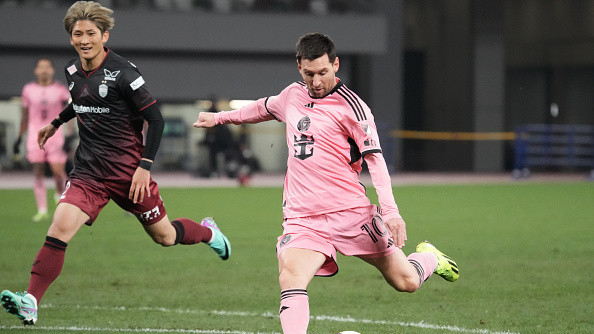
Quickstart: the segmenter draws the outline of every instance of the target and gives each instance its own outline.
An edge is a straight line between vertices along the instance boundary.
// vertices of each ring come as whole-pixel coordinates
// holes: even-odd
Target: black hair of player
[[[317,32],[307,34],[300,37],[296,45],[296,58],[300,64],[302,59],[309,60],[314,60],[327,54],[330,62],[333,63],[336,58],[336,53],[333,41],[326,35]]]

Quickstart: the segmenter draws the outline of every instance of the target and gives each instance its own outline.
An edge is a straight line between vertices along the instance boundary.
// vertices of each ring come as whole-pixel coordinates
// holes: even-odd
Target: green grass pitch
[[[483,185],[404,186],[395,188],[397,202],[407,223],[408,241],[404,251],[410,254],[418,242],[428,239],[458,262],[462,277],[455,284],[433,276],[414,294],[393,292],[374,268],[355,258],[339,257],[339,274],[332,278],[315,278],[309,286],[311,319],[310,333],[334,334],[344,330],[354,330],[364,334],[401,333],[421,334],[440,333],[594,333],[594,285],[591,269],[594,264],[594,183],[523,183]],[[0,314],[0,333],[281,333],[278,315],[279,294],[275,248],[276,238],[281,232],[281,188],[192,189],[161,189],[170,218],[184,216],[197,219],[213,215],[233,244],[231,260],[223,262],[204,245],[163,248],[153,243],[136,220],[111,203],[103,210],[94,226],[82,228],[69,245],[62,274],[52,285],[43,299],[36,329],[23,329],[17,319],[7,314]],[[33,223],[34,203],[32,190],[0,190],[0,289],[24,290],[27,286],[31,264],[44,239],[49,223]],[[376,202],[374,189],[368,188],[369,196]]]

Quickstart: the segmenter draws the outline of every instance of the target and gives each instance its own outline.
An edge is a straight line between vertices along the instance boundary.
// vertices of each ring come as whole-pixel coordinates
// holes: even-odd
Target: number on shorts
[[[370,224],[366,223],[361,226],[361,229],[366,232],[374,243],[378,242],[379,238],[384,237],[388,233],[383,221],[380,216],[374,216]]]

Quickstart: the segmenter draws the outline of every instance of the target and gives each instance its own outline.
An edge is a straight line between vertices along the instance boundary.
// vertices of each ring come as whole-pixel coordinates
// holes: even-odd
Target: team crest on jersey
[[[103,98],[105,98],[107,96],[108,92],[108,86],[106,84],[102,84],[100,85],[99,86],[99,95]]]
[[[302,117],[297,124],[297,128],[300,132],[304,132],[308,130],[309,129],[311,124],[311,119],[307,116]]]
[[[104,73],[105,75],[104,80],[109,81],[116,81],[116,79],[117,75],[121,72],[118,70],[119,71],[114,71],[112,72],[106,69],[104,69]]]
[[[371,136],[373,132],[373,131],[370,125],[366,124],[362,124],[364,125],[361,125],[363,130],[364,131],[366,135]]]

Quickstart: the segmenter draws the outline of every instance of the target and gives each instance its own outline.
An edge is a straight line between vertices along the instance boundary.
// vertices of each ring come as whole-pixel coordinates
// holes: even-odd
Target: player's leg
[[[27,291],[22,293],[14,293],[5,289],[1,294],[1,302],[4,308],[10,313],[15,315],[22,320],[25,325],[33,325],[37,320],[37,306],[49,286],[59,275],[63,266],[67,244],[85,222],[89,221],[90,217],[79,208],[69,203],[60,203],[56,209],[52,223],[46,237],[45,243],[39,251],[33,263],[29,285]]]
[[[66,181],[65,162],[51,162],[50,165],[54,179],[56,188],[55,191],[55,197],[56,203],[59,201],[60,195],[64,192],[65,188]]]
[[[381,257],[359,256],[358,257],[377,268],[382,274],[386,281],[396,290],[402,292],[414,292],[420,287],[422,283],[435,269],[437,262],[432,254],[423,255],[416,259],[410,259],[406,257],[402,250],[396,248],[396,251],[386,256]],[[423,263],[419,265],[415,264],[411,261]]]
[[[55,138],[60,139],[46,144],[46,150],[47,160],[50,166],[54,179],[56,186],[56,190],[54,198],[58,202],[65,189],[66,180],[66,176],[65,165],[67,160],[67,156],[65,151],[63,150],[64,142],[63,138]]]
[[[220,230],[214,219],[210,217],[204,218],[200,223],[187,218],[176,218],[171,222],[167,216],[166,211],[160,195],[157,183],[151,179],[149,184],[150,196],[145,196],[142,202],[134,204],[128,197],[129,185],[127,184],[108,183],[107,185],[112,193],[112,197],[117,204],[124,209],[136,215],[138,219],[143,225],[148,235],[157,243],[163,246],[172,246],[177,244],[188,245],[196,244],[202,242],[208,244],[213,251],[223,260],[227,260],[231,253],[231,245],[227,238]]]
[[[318,271],[323,266],[327,259],[326,255],[315,250],[296,248],[287,248],[282,251],[279,256],[279,282],[281,290],[280,317],[284,334],[306,334],[309,321],[309,303],[306,289],[309,283]]]
[[[37,214],[33,217],[33,221],[38,222],[48,218],[47,199],[47,193],[45,183],[45,169],[44,163],[39,163],[38,162],[31,164],[33,165],[34,183],[34,194],[37,206]]]
[[[165,215],[162,219],[155,223],[147,225],[143,223],[145,230],[154,241],[159,244],[166,247],[179,244],[186,245],[190,245],[200,243],[206,243],[221,259],[226,260],[230,257],[231,247],[229,242],[211,217],[204,218],[201,223],[199,223],[187,218],[178,218],[172,221]]]
[[[398,291],[409,292],[416,291],[422,283],[435,269],[437,262],[434,255],[429,253],[411,255],[407,258],[400,248],[396,248],[385,226],[381,212],[376,205],[363,206],[328,214],[330,220],[341,223],[333,224],[332,237],[333,243],[337,250],[348,256],[356,256],[373,265],[380,271],[388,283]]]

